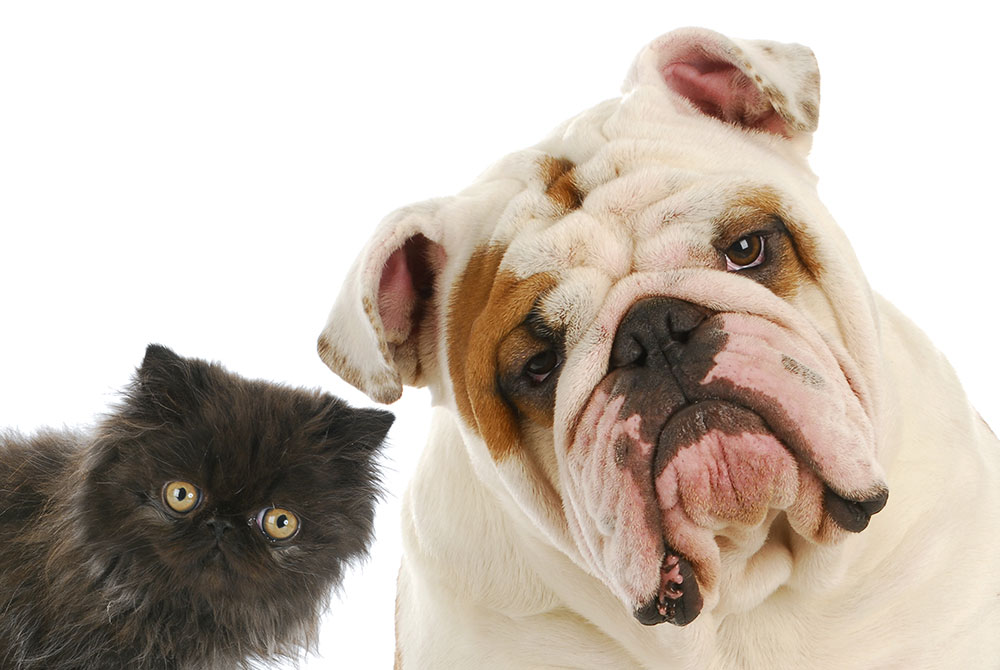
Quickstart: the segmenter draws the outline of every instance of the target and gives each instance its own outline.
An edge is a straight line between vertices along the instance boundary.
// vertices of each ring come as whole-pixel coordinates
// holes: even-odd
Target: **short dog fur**
[[[767,668],[987,668],[1000,661],[1000,449],[996,437],[969,404],[950,366],[913,324],[870,289],[848,242],[819,200],[806,156],[819,115],[819,74],[811,51],[800,45],[732,39],[698,28],[669,33],[643,48],[627,76],[623,94],[571,118],[537,146],[507,156],[460,194],[407,207],[387,217],[362,252],[319,340],[319,354],[333,370],[380,402],[393,402],[406,384],[431,388],[435,423],[403,508],[404,553],[396,602],[397,668]]]

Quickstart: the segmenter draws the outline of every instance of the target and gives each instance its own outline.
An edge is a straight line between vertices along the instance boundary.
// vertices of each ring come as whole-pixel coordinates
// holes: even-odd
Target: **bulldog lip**
[[[824,504],[827,511],[836,523],[847,531],[857,533],[863,531],[868,525],[873,515],[881,511],[885,506],[888,500],[888,491],[883,488],[868,496],[859,500],[851,500],[839,495],[828,487],[824,493]]]
[[[701,612],[703,602],[697,582],[690,562],[674,552],[668,547],[660,568],[660,585],[657,594],[646,603],[633,612],[635,618],[644,625],[655,625],[666,622],[679,626],[684,626],[693,621]]]

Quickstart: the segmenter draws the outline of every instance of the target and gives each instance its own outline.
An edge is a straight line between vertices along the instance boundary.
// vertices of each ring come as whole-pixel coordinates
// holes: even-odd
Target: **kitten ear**
[[[156,343],[151,343],[147,347],[143,361],[140,367],[140,373],[153,373],[172,366],[175,367],[183,363],[183,359],[167,347]]]
[[[342,451],[348,447],[358,448],[360,453],[371,454],[381,447],[395,418],[391,412],[373,408],[353,408],[337,397],[325,393],[322,397],[325,403],[318,414],[318,430],[328,442],[331,449]]]
[[[163,345],[151,344],[147,347],[143,361],[136,373],[133,397],[140,401],[146,401],[150,408],[175,412],[195,401],[196,382],[191,363]]]
[[[372,408],[351,409],[355,416],[353,420],[357,425],[359,430],[359,441],[369,448],[374,450],[382,445],[395,419],[393,414],[383,410]]]

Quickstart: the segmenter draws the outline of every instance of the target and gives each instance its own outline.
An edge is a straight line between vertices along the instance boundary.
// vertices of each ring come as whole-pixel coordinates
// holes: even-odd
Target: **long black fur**
[[[371,541],[374,505],[379,495],[376,455],[394,417],[380,410],[352,408],[331,395],[243,379],[214,364],[180,357],[165,347],[152,344],[117,410],[99,423],[94,433],[47,432],[29,439],[14,435],[0,436],[0,669],[5,670],[212,670],[250,667],[255,661],[298,656],[315,641],[317,623],[348,562],[363,555]],[[299,531],[290,541],[271,542],[254,522],[258,510],[271,506],[287,508],[300,517]],[[203,490],[202,504],[185,516],[172,515],[162,501],[162,486],[173,479],[191,482]],[[220,519],[232,524],[217,542]]]

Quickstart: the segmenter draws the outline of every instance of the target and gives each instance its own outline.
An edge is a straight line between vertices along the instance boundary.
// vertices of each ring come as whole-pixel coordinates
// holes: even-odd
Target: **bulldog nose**
[[[610,359],[610,370],[631,366],[638,367],[654,364],[654,360],[668,361],[680,354],[694,330],[713,313],[708,309],[680,299],[661,297],[653,297],[636,302],[628,311],[620,324],[613,343]]]

